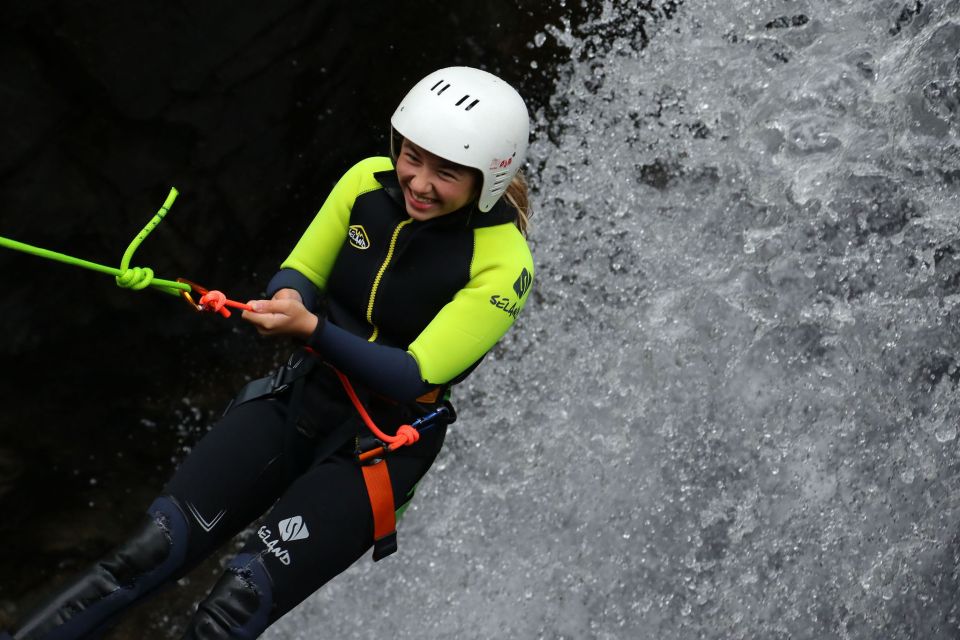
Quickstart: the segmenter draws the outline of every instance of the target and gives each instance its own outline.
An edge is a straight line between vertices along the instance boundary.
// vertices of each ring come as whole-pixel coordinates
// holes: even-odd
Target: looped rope
[[[420,432],[409,424],[404,424],[399,427],[395,436],[399,439],[402,438],[403,442],[397,442],[396,447],[414,444],[420,439]]]
[[[402,446],[413,444],[419,440],[420,434],[415,428],[408,424],[400,425],[395,436],[391,436],[381,431],[373,421],[360,400],[348,378],[337,369],[333,369],[360,416],[373,435],[387,445],[384,449],[392,451]]]
[[[151,285],[154,277],[154,271],[148,267],[135,267],[124,271],[120,275],[115,277],[115,281],[119,287],[135,290],[141,290]]]
[[[224,317],[229,318],[231,314],[227,307],[235,308],[240,310],[253,311],[253,309],[248,303],[241,303],[227,298],[225,294],[217,290],[212,290],[208,291],[197,285],[193,285],[195,291],[202,293],[197,305],[198,310],[218,313]]]
[[[114,276],[117,286],[131,290],[141,290],[151,286],[169,294],[183,296],[195,309],[213,311],[230,318],[231,313],[226,307],[252,311],[250,305],[228,299],[224,294],[218,291],[210,291],[179,277],[176,281],[156,278],[153,269],[146,267],[130,267],[130,262],[134,253],[139,246],[168,213],[178,195],[178,191],[172,187],[164,203],[153,217],[129,244],[123,255],[119,269],[103,265],[45,249],[0,236],[0,246],[44,258]],[[203,295],[199,304],[194,303],[190,295],[191,291]]]
[[[227,301],[225,294],[216,290],[211,290],[201,296],[199,301],[199,305],[204,308],[213,312],[219,312],[223,311]]]
[[[158,212],[129,245],[121,261],[121,265],[119,269],[38,247],[0,236],[0,246],[39,257],[71,265],[114,276],[118,285],[125,288],[137,290],[150,286],[170,294],[178,295],[182,292],[191,292],[190,284],[156,278],[152,269],[135,267],[131,269],[129,263],[135,250],[164,217],[177,197],[178,192],[175,188],[171,188],[166,200]]]
[[[178,190],[172,186],[163,204],[154,216],[134,238],[129,244],[122,257],[120,267],[120,273],[116,278],[117,285],[121,287],[136,290],[141,290],[149,286],[155,286],[177,296],[184,285],[175,282],[173,288],[169,282],[154,283],[154,273],[152,269],[144,267],[135,267],[131,269],[129,265],[135,251],[146,238],[166,216],[178,196]]]

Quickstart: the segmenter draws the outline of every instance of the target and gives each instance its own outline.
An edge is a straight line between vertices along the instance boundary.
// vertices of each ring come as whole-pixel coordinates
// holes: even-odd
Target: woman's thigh
[[[296,467],[300,459],[291,450],[301,450],[309,444],[304,437],[286,424],[286,409],[280,401],[261,400],[246,403],[230,410],[197,444],[178,467],[164,489],[164,494],[173,497],[183,511],[190,528],[190,557],[201,556],[235,534],[262,514],[282,493],[289,481],[304,469]]]
[[[360,467],[353,457],[342,451],[337,454],[315,464],[286,490],[247,544],[244,553],[260,554],[274,588],[274,621],[280,617],[328,581],[346,569],[371,548],[373,543],[373,519],[368,495]],[[431,465],[432,458],[396,455],[387,459],[396,508],[408,500],[415,486]]]

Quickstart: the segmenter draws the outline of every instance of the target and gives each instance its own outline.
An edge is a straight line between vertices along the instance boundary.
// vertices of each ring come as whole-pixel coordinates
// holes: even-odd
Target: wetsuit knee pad
[[[236,639],[251,640],[258,637],[270,625],[273,606],[273,589],[270,577],[258,554],[239,554],[230,564],[207,598],[200,604],[184,636],[184,640],[217,640]]]
[[[172,498],[164,496],[155,500],[148,509],[148,522],[139,533],[109,556],[100,561],[99,565],[112,575],[119,587],[140,591],[153,589],[175,573],[183,566],[188,548],[189,525],[182,511]]]
[[[30,615],[13,635],[13,640],[54,640],[78,638],[97,633],[109,626],[114,616],[131,604],[152,592],[169,579],[183,564],[187,548],[188,524],[182,512],[172,499],[164,497],[156,500],[148,510],[148,520],[134,536],[99,561],[75,581]]]

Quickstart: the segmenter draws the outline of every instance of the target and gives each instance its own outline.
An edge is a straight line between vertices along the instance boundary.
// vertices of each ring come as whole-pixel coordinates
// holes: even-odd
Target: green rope
[[[130,269],[129,264],[135,251],[145,239],[162,220],[172,206],[178,194],[177,190],[171,187],[168,197],[158,212],[133,240],[128,246],[122,258],[120,269],[114,268],[34,246],[0,236],[0,246],[48,259],[114,276],[119,287],[140,290],[150,286],[173,295],[179,295],[181,291],[191,292],[192,288],[188,284],[154,277],[153,269],[137,267]]]

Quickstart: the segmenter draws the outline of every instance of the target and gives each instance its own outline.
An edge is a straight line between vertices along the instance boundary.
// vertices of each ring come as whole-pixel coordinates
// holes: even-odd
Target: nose
[[[410,189],[419,194],[426,194],[430,191],[431,185],[430,177],[426,171],[421,168],[420,170],[414,172],[410,180]]]

